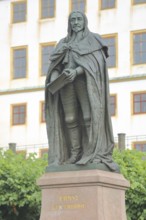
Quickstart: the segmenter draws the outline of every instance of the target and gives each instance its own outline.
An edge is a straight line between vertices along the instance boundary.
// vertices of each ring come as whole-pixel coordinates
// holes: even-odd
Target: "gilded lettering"
[[[69,201],[78,201],[78,199],[79,199],[77,195],[64,195],[59,197],[59,201],[64,201],[62,202]]]

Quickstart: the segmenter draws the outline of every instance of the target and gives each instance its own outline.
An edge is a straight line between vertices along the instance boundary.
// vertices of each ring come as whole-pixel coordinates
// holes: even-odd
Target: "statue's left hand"
[[[66,77],[66,80],[69,82],[73,82],[77,75],[77,73],[76,69],[66,69],[62,72],[65,73]]]

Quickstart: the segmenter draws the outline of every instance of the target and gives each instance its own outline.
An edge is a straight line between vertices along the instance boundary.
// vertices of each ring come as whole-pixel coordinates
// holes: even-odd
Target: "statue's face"
[[[77,12],[76,12],[72,14],[70,18],[70,21],[71,27],[74,32],[78,32],[82,30],[83,30],[84,26],[84,19],[81,13]]]

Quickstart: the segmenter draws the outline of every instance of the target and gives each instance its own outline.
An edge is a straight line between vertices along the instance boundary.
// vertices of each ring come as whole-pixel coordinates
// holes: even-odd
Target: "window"
[[[115,0],[101,0],[101,9],[106,9],[115,8]]]
[[[43,19],[55,17],[55,0],[40,0],[41,2],[41,18]]]
[[[40,149],[40,157],[43,157],[44,154],[48,154],[48,148],[43,148],[45,149]]]
[[[133,4],[137,4],[146,3],[146,0],[133,0]]]
[[[41,122],[45,122],[45,104],[42,100],[41,105]]]
[[[135,33],[133,35],[133,64],[142,64],[146,63],[146,30],[145,32]]]
[[[20,1],[18,2],[13,2],[12,5],[12,21],[13,23],[22,22],[26,21],[26,9],[27,11],[26,6],[26,1]]]
[[[71,0],[71,11],[78,10],[83,11],[81,12],[85,12],[86,0]]]
[[[25,159],[26,158],[26,154],[27,154],[26,150],[18,150],[17,149],[16,154],[20,154],[24,155]]]
[[[133,145],[135,149],[139,151],[146,152],[146,142],[135,142]]]
[[[41,45],[41,75],[44,76],[46,75],[48,70],[49,64],[49,60],[50,56],[54,49],[55,45],[55,43],[51,43],[53,44],[45,45]]]
[[[136,114],[146,113],[146,91],[145,93],[133,94],[133,113]]]
[[[26,104],[21,104],[17,105],[12,105],[12,125],[21,125],[26,123]]]
[[[117,66],[116,60],[117,52],[117,42],[116,44],[117,39],[116,36],[107,36],[109,37],[103,36],[103,38],[105,42],[105,43],[108,47],[109,56],[107,60],[107,64],[109,68],[112,68]]]
[[[110,95],[110,110],[111,116],[115,116],[116,114],[116,95]]]
[[[27,61],[27,51],[26,47],[21,47],[23,48],[14,48],[13,51],[13,74],[12,78],[15,79],[24,78],[26,77]]]

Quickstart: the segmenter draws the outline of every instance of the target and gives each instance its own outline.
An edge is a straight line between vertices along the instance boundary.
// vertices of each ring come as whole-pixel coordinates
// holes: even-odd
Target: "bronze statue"
[[[85,14],[79,11],[73,11],[70,15],[68,21],[68,35],[59,42],[50,58],[51,62],[49,68],[46,80],[45,104],[46,120],[47,129],[49,144],[49,165],[57,165],[68,164],[85,165],[91,163],[100,164],[98,163],[103,163],[109,167],[114,172],[117,168],[112,159],[112,153],[114,145],[113,134],[109,109],[109,93],[108,76],[106,64],[106,59],[108,56],[108,49],[99,35],[89,31]]]

